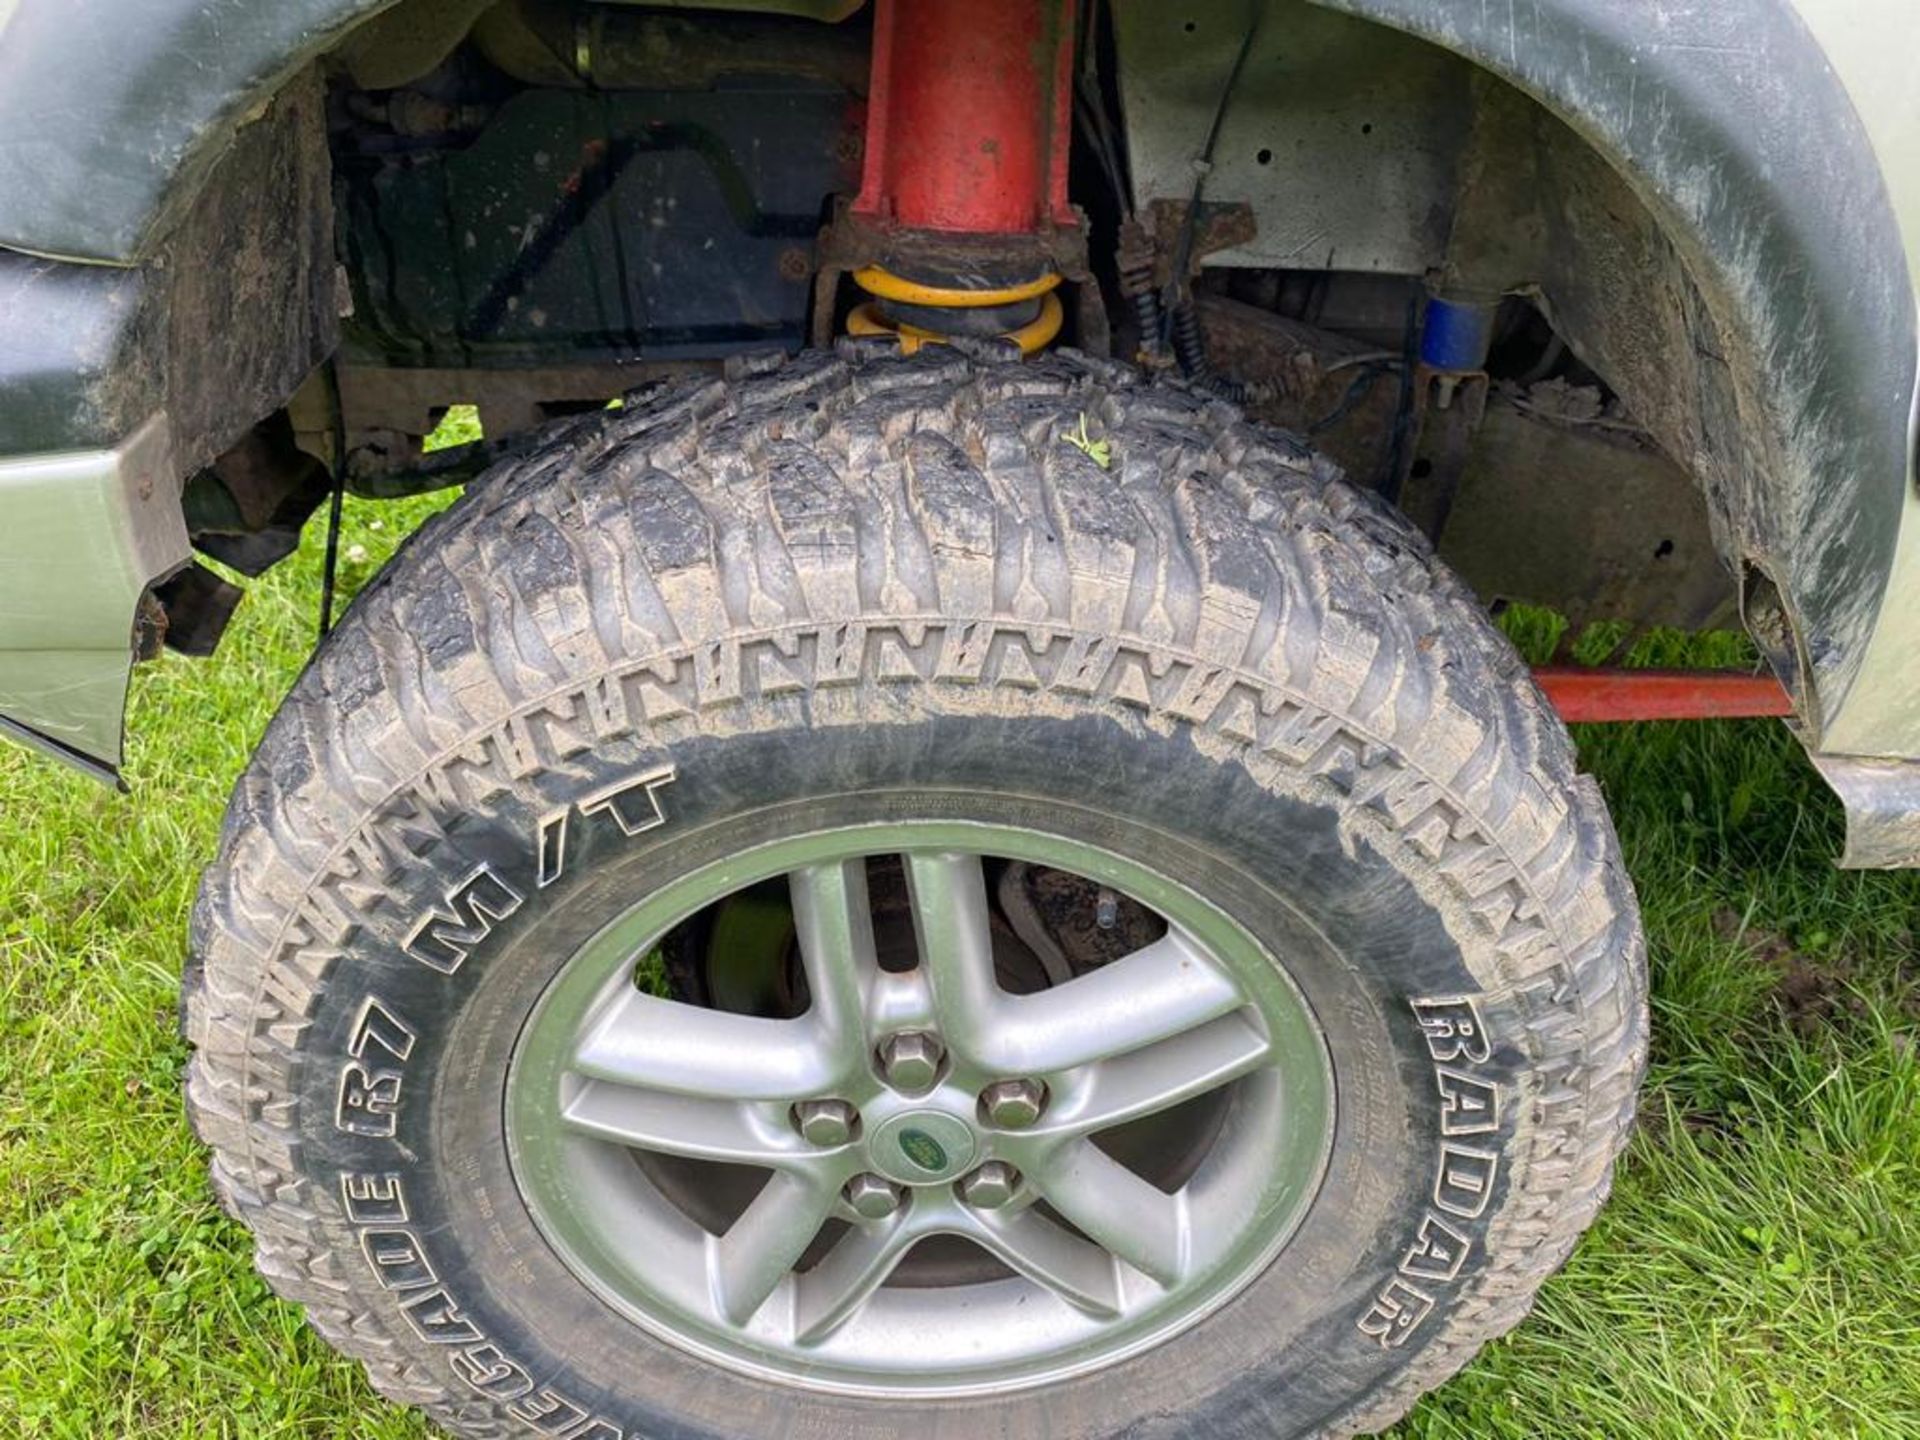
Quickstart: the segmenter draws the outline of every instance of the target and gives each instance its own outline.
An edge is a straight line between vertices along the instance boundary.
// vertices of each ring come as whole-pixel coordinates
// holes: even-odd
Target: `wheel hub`
[[[910,1186],[936,1185],[955,1179],[970,1169],[983,1148],[974,1126],[959,1116],[942,1109],[918,1108],[888,1118],[872,1129],[865,1149],[874,1169],[891,1179]]]

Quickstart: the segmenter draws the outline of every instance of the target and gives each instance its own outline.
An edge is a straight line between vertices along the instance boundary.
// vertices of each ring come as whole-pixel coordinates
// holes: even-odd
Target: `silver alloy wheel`
[[[817,1390],[878,1396],[995,1393],[1088,1372],[1160,1342],[1217,1309],[1275,1260],[1317,1193],[1334,1132],[1334,1082],[1323,1036],[1297,988],[1252,934],[1192,891],[1142,864],[1052,833],[975,823],[917,822],[836,829],[777,842],[700,869],[634,905],[570,957],[527,1020],[509,1072],[505,1124],[516,1180],[535,1222],[569,1267],[611,1305],[656,1335],[732,1369]],[[787,875],[810,1004],[796,1019],[762,1019],[651,996],[634,983],[636,966],[676,925],[729,894]],[[984,856],[1064,869],[1134,899],[1167,922],[1164,936],[1112,963],[1034,994],[1012,995],[995,980]],[[1099,1143],[1126,1126],[1211,1094],[1224,1100],[1209,1144],[1172,1186],[1144,1178]],[[692,1218],[635,1154],[758,1169],[767,1179],[721,1234]],[[874,940],[865,859],[895,854],[903,859],[919,960],[912,970],[881,969]],[[910,1250],[935,1236],[960,1236],[999,1262],[998,1277],[956,1284],[887,1283]],[[944,1051],[935,1085],[908,1095],[889,1087],[882,1058],[893,1035],[934,1035]],[[1015,1130],[993,1125],[981,1095],[1004,1080],[1028,1080],[1046,1097],[1038,1119]],[[837,1099],[858,1113],[849,1140],[820,1147],[800,1133],[800,1106]],[[904,1198],[883,1211],[874,1177]]]

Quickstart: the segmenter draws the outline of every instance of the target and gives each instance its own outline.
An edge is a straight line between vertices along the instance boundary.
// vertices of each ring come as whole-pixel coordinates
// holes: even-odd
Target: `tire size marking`
[[[538,887],[543,889],[560,879],[565,870],[570,818],[576,811],[583,820],[604,814],[615,823],[624,837],[631,838],[667,823],[667,815],[659,791],[676,779],[676,769],[671,763],[604,788],[548,816],[540,824],[536,846]]]
[[[1472,996],[1415,1000],[1410,1003],[1429,1053],[1440,1102],[1440,1139],[1430,1202],[1395,1274],[1357,1322],[1357,1329],[1386,1349],[1402,1347],[1440,1302],[1440,1288],[1456,1282],[1472,1250],[1472,1238],[1462,1223],[1480,1219],[1492,1199],[1500,1152],[1459,1140],[1498,1133],[1500,1125],[1500,1091],[1495,1083],[1474,1071],[1491,1058],[1490,1039]]]
[[[452,975],[493,932],[496,925],[518,912],[527,897],[483,861],[411,927],[401,949],[411,958],[443,974]],[[547,816],[539,825],[532,846],[537,889],[546,889],[565,873],[572,818],[576,813],[585,821],[604,815],[628,839],[665,824],[668,819],[659,791],[676,779],[676,769],[668,764],[606,786]]]
[[[441,1348],[454,1379],[539,1435],[556,1440],[631,1440],[626,1431],[549,1385],[538,1384],[530,1371],[490,1338],[445,1284],[412,1224],[413,1217],[398,1173],[341,1175],[341,1203],[372,1275],[421,1342]],[[335,1120],[338,1130],[361,1137],[393,1139],[405,1089],[405,1071],[419,1034],[384,1000],[369,994],[354,1021],[338,1081]],[[412,959],[444,975],[454,975],[502,921],[519,912],[527,897],[483,861],[412,926],[401,949]],[[536,884],[543,889],[561,877],[566,865],[571,817],[608,819],[628,838],[668,823],[659,791],[676,778],[671,764],[599,789],[541,821],[533,843]]]
[[[349,1060],[340,1068],[335,1115],[336,1128],[345,1133],[372,1138],[391,1138],[396,1131],[404,1084],[403,1068],[416,1043],[418,1034],[377,997],[369,995],[362,1005],[348,1043]],[[374,1051],[383,1052],[383,1058],[376,1058]]]
[[[407,956],[445,975],[455,974],[467,958],[492,932],[495,923],[511,916],[524,902],[524,897],[483,862],[448,893],[443,901],[415,924],[402,947]]]
[[[489,1338],[446,1288],[414,1229],[402,1178],[396,1174],[346,1174],[340,1178],[342,1204],[348,1221],[357,1231],[361,1251],[380,1287],[394,1296],[408,1324],[424,1343],[441,1347],[453,1376],[480,1397],[503,1406],[506,1414],[528,1425],[534,1433],[558,1440],[637,1440],[614,1423],[596,1415],[551,1386],[537,1384],[528,1370]]]

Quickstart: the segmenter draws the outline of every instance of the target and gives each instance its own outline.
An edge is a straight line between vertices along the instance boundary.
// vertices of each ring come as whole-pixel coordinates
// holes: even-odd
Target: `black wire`
[[[1202,161],[1211,162],[1231,99],[1257,36],[1265,11],[1263,0],[1254,0],[1249,9],[1248,26],[1216,106],[1201,155]],[[1196,195],[1204,182],[1205,174],[1204,169],[1196,179]]]
[[[1197,233],[1202,196],[1229,105],[1258,33],[1265,11],[1264,0],[1252,0],[1247,28],[1217,103],[1196,168],[1194,184],[1175,250],[1172,278],[1174,294],[1164,309],[1162,344],[1170,338],[1166,331],[1178,302],[1178,293],[1187,284],[1193,246]]]
[[[337,364],[329,359],[326,368],[330,405],[333,457],[333,486],[331,491],[322,581],[318,636],[323,642],[332,630],[340,536],[342,525],[347,457],[346,452],[344,415]]]
[[[1378,492],[1390,503],[1399,505],[1409,457],[1407,453],[1416,406],[1421,338],[1421,296],[1417,293],[1409,296],[1403,338],[1403,357],[1400,394],[1390,441],[1388,469]]]
[[[1326,416],[1310,425],[1307,432],[1311,436],[1317,436],[1336,426],[1355,410],[1370,393],[1379,379],[1393,368],[1392,362],[1374,362],[1366,365],[1347,390],[1338,406]]]

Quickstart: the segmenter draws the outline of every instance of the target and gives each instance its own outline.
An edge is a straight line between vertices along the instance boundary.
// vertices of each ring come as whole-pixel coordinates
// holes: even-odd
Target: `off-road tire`
[[[1382,1428],[1520,1319],[1601,1205],[1630,1124],[1646,1038],[1644,959],[1636,907],[1603,802],[1520,660],[1416,531],[1301,447],[1218,401],[1068,352],[1016,365],[941,349],[904,360],[850,347],[741,378],[639,390],[621,408],[562,423],[428,524],[360,597],[295,686],[238,786],[194,915],[186,1001],[189,1105],[223,1203],[254,1231],[261,1273],[381,1390],[463,1436],[1159,1437],[1344,1435]],[[671,766],[672,786],[630,792],[660,812],[596,831],[576,868],[659,863],[710,824],[868,788],[1033,794],[1203,848],[1261,878],[1357,956],[1342,974],[1300,980],[1328,1028],[1341,1114],[1324,1192],[1275,1268],[1219,1313],[1151,1352],[1049,1388],[906,1408],[728,1375],[645,1334],[581,1290],[515,1217],[461,1218],[482,1163],[439,1154],[436,1126],[482,1126],[500,1077],[467,1072],[443,1041],[493,967],[541,963],[513,938],[577,879],[542,889],[542,823],[586,796]],[[407,956],[409,935],[484,865],[520,903],[474,917],[449,974]],[[342,1076],[398,1068],[390,1138],[340,1129]],[[369,1263],[370,1226],[420,1247],[406,1285]],[[1458,1086],[1492,1097],[1493,1124],[1462,1124]],[[407,1037],[367,1024],[371,1000],[404,1010]],[[966,756],[972,734],[992,735],[996,765]]]

